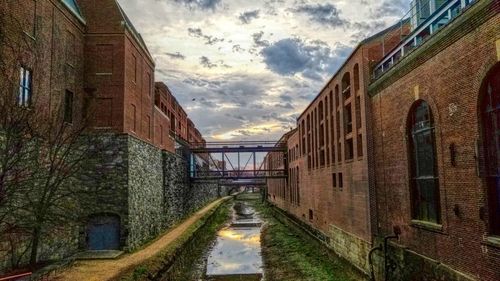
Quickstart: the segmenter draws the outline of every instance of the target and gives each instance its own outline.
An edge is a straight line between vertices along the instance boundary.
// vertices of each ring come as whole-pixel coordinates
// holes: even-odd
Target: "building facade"
[[[500,2],[494,0],[472,1],[447,0],[412,1],[412,11],[408,19],[400,23],[403,29],[385,31],[363,41],[297,120],[297,130],[285,134],[289,153],[281,158],[269,154],[265,161],[270,167],[288,169],[288,179],[268,180],[268,200],[286,212],[335,251],[367,274],[373,273],[377,279],[398,280],[500,280],[499,238],[500,228],[498,119],[500,63]],[[384,247],[384,238],[389,239],[388,247]]]
[[[500,280],[500,190],[498,178],[499,164],[498,113],[500,97],[500,1],[483,0],[470,3],[449,0],[441,10],[434,14],[435,20],[426,21],[416,27],[407,41],[426,33],[426,40],[415,39],[416,44],[396,62],[386,66],[383,72],[377,74],[369,89],[373,126],[375,181],[375,191],[371,196],[375,197],[377,218],[375,225],[378,240],[392,234],[395,227],[400,233],[399,238],[392,241],[388,250],[390,265],[386,273],[393,280]],[[448,23],[433,31],[434,22],[442,22],[441,11]],[[399,45],[381,63],[389,60],[391,54],[402,53]],[[456,18],[447,18],[449,14],[456,14]]]
[[[79,2],[87,22],[85,48],[85,88],[93,91],[96,96],[95,109],[95,128],[102,130],[108,130],[133,135],[142,140],[153,143],[154,137],[154,62],[141,36],[137,31],[120,6],[115,0],[80,0]]]
[[[284,168],[289,170],[289,181],[278,180],[281,187],[274,187],[272,181],[269,190],[280,191],[276,194],[268,194],[271,201],[320,233],[323,238],[337,253],[351,262],[362,271],[368,272],[369,266],[366,257],[370,251],[372,238],[369,187],[368,146],[370,126],[367,117],[370,113],[367,89],[370,81],[372,64],[382,58],[384,50],[393,48],[408,30],[407,26],[396,25],[360,43],[336,74],[332,77],[314,100],[299,117],[297,121],[297,131],[287,137],[289,153]]]
[[[155,82],[155,88],[156,96],[161,99],[161,101],[163,104],[162,110],[170,119],[170,131],[172,136],[181,141],[188,142],[188,118],[186,113],[175,97],[171,92],[167,85],[162,82]]]
[[[187,114],[163,84],[167,94],[162,95],[154,82],[155,65],[144,41],[116,0],[9,0],[0,2],[0,57],[2,96],[14,93],[13,100],[19,108],[27,108],[39,118],[55,117],[67,126],[83,123],[85,117],[92,117],[88,130],[96,136],[95,141],[107,144],[101,154],[105,159],[91,159],[86,167],[71,179],[74,187],[94,191],[78,200],[92,202],[92,208],[74,210],[76,220],[47,231],[40,244],[37,260],[46,261],[70,256],[79,251],[115,249],[133,250],[154,237],[192,211],[218,196],[217,187],[209,184],[193,184],[189,181],[188,160],[175,154],[175,131],[183,140],[188,141]],[[22,257],[23,249],[29,246],[29,241],[18,235],[19,247],[13,251],[4,251],[7,244],[4,236],[0,237],[0,272],[27,263],[26,256]],[[196,140],[203,141],[203,137],[192,123],[191,134]],[[19,265],[9,263],[18,259]],[[108,239],[101,239],[104,233]]]

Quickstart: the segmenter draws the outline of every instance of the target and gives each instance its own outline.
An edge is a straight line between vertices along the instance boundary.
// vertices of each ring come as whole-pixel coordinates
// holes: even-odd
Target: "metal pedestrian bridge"
[[[285,165],[279,169],[273,169],[268,167],[265,162],[265,158],[268,153],[282,155],[283,159],[287,158],[287,148],[286,143],[275,141],[237,141],[233,142],[218,142],[196,143],[190,143],[190,165],[189,170],[191,179],[195,181],[210,181],[217,180],[225,185],[260,185],[265,184],[267,178],[287,178],[287,169]]]

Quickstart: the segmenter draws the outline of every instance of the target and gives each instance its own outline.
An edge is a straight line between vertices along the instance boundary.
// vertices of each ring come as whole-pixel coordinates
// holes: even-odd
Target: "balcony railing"
[[[390,69],[399,61],[421,45],[435,33],[445,26],[459,15],[462,10],[478,1],[476,0],[449,0],[445,1],[429,0],[415,0],[412,4],[411,10],[404,16],[401,22],[407,21],[410,17],[412,26],[410,34],[401,40],[401,42],[385,56],[375,68],[373,74],[373,78],[377,79]]]

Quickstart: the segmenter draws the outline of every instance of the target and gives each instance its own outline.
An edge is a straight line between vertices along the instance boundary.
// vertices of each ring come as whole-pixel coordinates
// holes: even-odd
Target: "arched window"
[[[496,235],[500,235],[500,64],[497,64],[489,73],[483,84],[481,95],[481,116],[483,144],[485,158],[484,160],[486,171],[485,175],[488,188],[489,229],[490,233]]]
[[[436,161],[436,155],[434,129],[433,118],[429,105],[423,100],[419,100],[413,105],[408,117],[408,129],[409,153],[411,176],[410,182],[412,211],[412,218],[418,220],[440,223],[440,210],[439,187],[438,175]]]

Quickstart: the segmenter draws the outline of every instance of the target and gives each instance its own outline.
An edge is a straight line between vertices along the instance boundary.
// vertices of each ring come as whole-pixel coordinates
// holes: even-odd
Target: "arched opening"
[[[440,223],[440,212],[439,185],[437,168],[435,139],[433,117],[431,110],[427,102],[418,99],[411,108],[408,118],[408,129],[410,172],[410,185],[412,212],[412,219]]]
[[[88,250],[118,250],[120,247],[120,218],[118,215],[110,214],[99,214],[90,216],[87,223],[86,234],[86,242]]]
[[[483,83],[480,95],[480,113],[482,133],[484,160],[484,174],[488,192],[487,190],[489,217],[489,232],[494,235],[500,235],[500,63],[498,63],[488,74]]]

